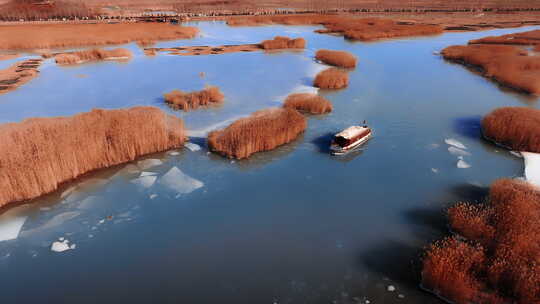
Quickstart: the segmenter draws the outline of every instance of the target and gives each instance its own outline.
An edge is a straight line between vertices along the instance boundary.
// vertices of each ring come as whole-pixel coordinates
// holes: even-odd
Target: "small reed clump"
[[[297,111],[313,114],[323,114],[330,113],[333,109],[332,103],[328,100],[323,97],[316,94],[306,93],[295,93],[288,96],[285,101],[283,107],[288,108],[299,110]]]
[[[218,87],[213,86],[209,86],[200,91],[190,92],[185,92],[178,90],[174,90],[171,92],[164,94],[165,102],[169,104],[172,108],[187,111],[198,109],[199,107],[208,106],[214,104],[219,104],[223,102],[224,96]]]
[[[492,78],[501,84],[524,91],[531,94],[540,95],[540,56],[528,56],[527,52],[515,46],[507,45],[475,44],[464,46],[450,46],[441,51],[442,56],[446,59],[476,66],[482,68],[484,76]]]
[[[132,57],[132,53],[128,50],[123,48],[118,48],[116,49],[107,50],[101,49],[96,49],[63,53],[57,54],[54,57],[56,63],[61,65],[76,64],[92,61],[115,60],[128,60]]]
[[[289,108],[271,108],[265,110],[257,111],[248,117],[239,119],[224,129],[210,132],[208,136],[208,145],[210,150],[221,154],[230,158],[244,159],[257,152],[271,150],[281,145],[291,142],[301,134],[307,127],[307,119],[297,111]]]
[[[539,303],[540,299],[540,217],[540,192],[526,182],[508,179],[500,179],[492,184],[487,202],[479,204],[461,203],[449,209],[449,217],[452,231],[464,238],[453,237],[434,244],[428,250],[423,262],[422,281],[423,286],[456,303]]]
[[[349,78],[348,74],[344,71],[336,68],[329,68],[317,74],[314,80],[314,86],[323,89],[339,89],[344,88],[348,86]]]
[[[540,110],[532,108],[522,107],[503,107],[495,110],[484,117],[482,121],[482,131],[484,136],[488,139],[514,150],[540,153]]]
[[[320,61],[326,64],[344,68],[352,68],[356,67],[357,63],[357,58],[352,54],[348,52],[344,51],[339,51],[327,50],[323,49],[317,51],[315,58]]]
[[[0,207],[9,203],[32,199],[56,190],[60,184],[74,179],[91,171],[131,161],[143,155],[182,147],[185,139],[184,127],[181,119],[167,114],[156,107],[134,107],[129,109],[109,110],[98,109],[68,117],[33,118],[17,123],[0,124],[0,137],[2,141],[0,148],[0,196]]]
[[[288,49],[304,49],[306,45],[306,43],[305,39],[301,38],[292,39],[287,37],[280,36],[276,36],[274,39],[270,40],[266,40],[261,43],[261,47],[265,50]]]

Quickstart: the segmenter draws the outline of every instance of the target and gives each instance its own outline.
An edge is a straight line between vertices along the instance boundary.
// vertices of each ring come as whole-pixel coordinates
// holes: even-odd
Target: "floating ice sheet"
[[[39,228],[40,229],[47,229],[62,225],[64,223],[75,218],[81,214],[80,212],[74,211],[69,211],[57,215],[52,218]]]
[[[449,145],[453,146],[460,149],[467,149],[465,145],[459,141],[455,139],[451,138],[447,138],[449,139],[445,139],[445,143]]]
[[[540,153],[524,152],[520,152],[524,159],[525,171],[525,177],[528,182],[536,186],[540,186]]]
[[[150,176],[154,176],[158,174],[154,172],[150,172],[146,171],[145,172],[141,172],[140,177]]]
[[[149,175],[151,176],[142,176],[138,178],[131,180],[131,184],[132,183],[139,186],[143,188],[150,188],[156,182],[157,178],[157,176],[153,175]]]
[[[453,146],[449,146],[451,147],[448,147],[448,151],[453,155],[458,156],[469,156],[472,154],[464,150],[457,148]]]
[[[189,176],[185,174],[179,169],[177,167],[173,167],[162,177],[159,179],[158,183],[179,194],[186,194],[191,192],[204,186],[202,182]]]
[[[56,252],[63,252],[68,250],[72,250],[76,248],[76,245],[74,244],[69,245],[69,240],[61,238],[59,240],[52,243],[51,247],[51,251]]]
[[[462,159],[459,159],[457,163],[457,168],[463,169],[470,168],[471,166],[471,165]]]
[[[157,159],[144,159],[146,160],[142,160],[137,163],[138,167],[143,170],[147,170],[149,169],[163,164],[163,162],[161,160]]]
[[[0,242],[14,239],[18,238],[20,232],[22,228],[28,217],[29,216],[25,215],[27,210],[30,206],[20,206],[9,210],[1,215],[0,216]]]
[[[186,142],[184,146],[188,149],[193,152],[201,150],[201,147],[198,145],[190,142]]]

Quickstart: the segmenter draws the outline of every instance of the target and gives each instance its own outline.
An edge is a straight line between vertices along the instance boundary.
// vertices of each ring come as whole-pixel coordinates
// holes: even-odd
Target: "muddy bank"
[[[540,95],[540,56],[537,54],[529,54],[529,52],[517,46],[505,45],[483,44],[472,44],[464,46],[451,46],[442,50],[441,54],[444,58],[455,62],[480,68],[484,76],[490,78],[503,85],[535,95]]]
[[[116,24],[74,24],[18,25],[0,26],[0,50],[12,50],[23,49],[27,50],[42,49],[63,48],[85,46],[98,46],[120,44],[124,44],[132,42],[137,42],[146,44],[162,40],[186,39],[193,38],[198,32],[198,28],[190,27],[175,26],[167,24],[153,23],[120,23]]]
[[[79,64],[87,62],[96,61],[112,60],[117,61],[127,61],[132,58],[132,54],[129,50],[122,48],[118,48],[110,50],[100,49],[96,49],[81,51],[58,53],[52,55],[54,58],[56,63],[60,65],[68,65]],[[43,57],[49,57],[47,54]]]
[[[158,52],[167,52],[171,55],[187,56],[210,55],[216,55],[233,53],[244,52],[267,51],[284,50],[288,49],[292,50],[297,49],[304,49],[306,44],[305,40],[302,38],[297,38],[293,39],[288,37],[282,37],[278,36],[271,40],[266,40],[260,43],[256,44],[227,45],[213,46],[185,46],[169,48],[145,48],[144,51],[147,56],[154,56]]]
[[[9,92],[28,82],[39,75],[39,71],[38,69],[42,62],[42,59],[29,59],[17,63],[6,69],[0,71],[0,94]]]
[[[31,199],[56,190],[61,183],[69,181],[90,171],[131,161],[143,155],[180,147],[183,145],[185,138],[183,122],[178,118],[168,115],[155,107],[134,107],[134,108],[115,110],[96,110],[68,117],[35,118],[27,119],[19,123],[11,123],[0,125],[0,138],[2,142],[0,146],[0,189],[0,207],[10,203]]]

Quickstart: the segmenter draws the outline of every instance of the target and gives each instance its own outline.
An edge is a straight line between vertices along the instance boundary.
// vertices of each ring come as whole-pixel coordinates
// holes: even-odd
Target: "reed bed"
[[[123,44],[141,41],[145,42],[150,41],[183,39],[187,39],[195,37],[198,32],[198,28],[192,27],[177,26],[160,23],[125,23],[111,24],[100,23],[96,24],[67,24],[13,25],[0,27],[0,49],[5,50],[30,49],[45,49],[90,46],[97,46]]]
[[[65,65],[72,64],[77,64],[85,62],[93,61],[114,60],[128,60],[132,58],[132,54],[129,50],[122,48],[119,48],[110,50],[98,49],[87,50],[63,53],[56,54],[54,57],[57,64]]]
[[[289,108],[271,108],[255,112],[248,117],[239,119],[224,129],[210,132],[208,136],[208,145],[210,150],[218,153],[230,158],[244,159],[257,152],[272,150],[277,147],[292,141],[300,135],[307,127],[307,119],[297,111]]]
[[[316,76],[314,80],[314,86],[323,89],[339,89],[344,88],[348,86],[349,78],[348,73],[342,70],[335,68],[330,68],[323,71],[319,72]]]
[[[318,60],[326,64],[344,68],[355,68],[357,64],[357,58],[352,54],[348,52],[344,51],[338,51],[322,49],[317,51],[315,57]]]
[[[288,96],[285,101],[283,107],[288,108],[295,109],[301,112],[312,114],[324,114],[329,113],[333,110],[333,106],[331,102],[325,98],[316,94],[306,93],[295,93]]]
[[[497,143],[505,146],[517,151],[523,151],[540,153],[540,110],[526,107],[503,107],[495,110],[484,117],[482,121],[482,131],[485,137]]]
[[[528,56],[527,51],[514,46],[504,45],[476,45],[458,46],[451,46],[444,49],[441,53],[445,59],[476,66],[481,68],[485,77],[489,77],[504,85],[521,90],[528,93],[536,95],[540,95],[540,56]]]
[[[98,109],[68,117],[33,118],[17,123],[0,124],[0,137],[2,141],[0,148],[0,200],[0,207],[10,203],[32,199],[56,190],[60,184],[76,178],[90,171],[131,161],[140,156],[183,146],[185,136],[183,123],[181,119],[167,114],[155,107],[136,107],[128,109],[108,110]]]
[[[452,237],[432,245],[428,250],[423,263],[422,281],[425,287],[456,303],[540,303],[540,220],[540,192],[524,181],[502,179],[494,182],[491,187],[488,200],[482,204],[461,203],[449,209],[449,217],[452,230],[462,237]]]
[[[304,49],[306,45],[305,39],[301,38],[292,39],[292,38],[280,36],[276,36],[274,39],[261,42],[261,46],[264,50],[287,49]]]
[[[325,29],[315,31],[319,33],[330,33],[343,35],[346,39],[368,41],[400,37],[428,35],[433,35],[442,33],[444,29],[441,25],[423,24],[408,24],[400,23],[390,19],[376,18],[358,18],[350,16],[334,15],[307,14],[309,15],[263,16],[243,17],[231,18],[226,23],[231,26],[246,26],[276,24],[293,25],[323,25]]]
[[[479,39],[469,41],[469,44],[497,44],[520,45],[536,45],[540,43],[540,30],[535,30],[531,31],[504,35],[498,36],[490,36]]]
[[[194,110],[206,106],[219,104],[224,101],[224,96],[218,87],[213,86],[209,86],[200,91],[190,92],[185,92],[178,90],[173,90],[172,92],[164,94],[165,102],[169,104],[172,108],[187,111]]]

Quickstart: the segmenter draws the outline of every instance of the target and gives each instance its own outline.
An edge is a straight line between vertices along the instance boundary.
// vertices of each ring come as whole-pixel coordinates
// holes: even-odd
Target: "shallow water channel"
[[[40,76],[11,93],[0,95],[0,123],[11,122],[34,116],[70,115],[95,108],[120,108],[138,105],[154,105],[183,118],[195,145],[181,150],[151,155],[141,161],[92,173],[29,205],[16,206],[0,216],[0,303],[367,303],[442,303],[436,298],[418,287],[418,265],[423,246],[448,234],[443,209],[458,201],[479,199],[493,179],[522,176],[522,160],[481,140],[478,127],[481,116],[499,106],[539,106],[536,99],[507,90],[462,66],[446,62],[433,52],[453,44],[465,44],[469,39],[529,30],[525,28],[466,33],[450,33],[438,36],[365,43],[347,41],[340,37],[313,33],[316,27],[276,26],[231,28],[218,21],[196,23],[202,32],[199,38],[158,43],[157,47],[254,43],[279,35],[304,37],[309,43],[306,51],[265,54],[261,52],[203,56],[174,56],[163,53],[147,58],[135,44],[127,45],[136,55],[129,63],[106,62],[61,68],[48,59],[41,68]],[[328,115],[310,117],[308,130],[297,140],[271,152],[255,154],[250,160],[233,161],[208,153],[204,137],[206,132],[257,110],[280,105],[284,97],[292,91],[310,91],[314,74],[325,67],[313,61],[315,50],[322,48],[350,51],[360,58],[358,67],[351,71],[349,89],[319,92],[334,103],[334,111]],[[163,104],[162,94],[173,89],[198,90],[207,84],[219,86],[227,98],[222,107],[185,113],[173,111]],[[374,137],[362,150],[342,157],[329,156],[328,147],[331,134],[366,119],[374,129]],[[467,154],[461,157],[471,168],[457,168],[458,156],[445,141],[465,144]],[[52,242],[60,242],[64,252],[51,251]]]

